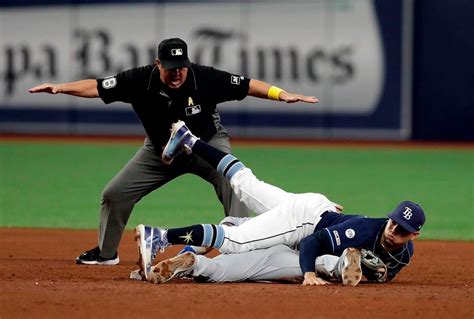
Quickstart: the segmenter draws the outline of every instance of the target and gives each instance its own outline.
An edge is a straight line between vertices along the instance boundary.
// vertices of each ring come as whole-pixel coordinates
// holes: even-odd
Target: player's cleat
[[[132,280],[145,280],[143,273],[140,269],[136,269],[136,270],[131,271],[129,278]]]
[[[164,283],[178,276],[182,277],[183,276],[189,275],[194,267],[196,259],[194,254],[190,252],[186,252],[186,253],[178,255],[172,258],[162,261],[156,265],[151,268],[151,271],[148,276],[148,281],[159,284]]]
[[[76,258],[76,263],[78,264],[95,265],[117,265],[120,261],[117,253],[112,257],[111,258],[107,258],[100,256],[100,251],[99,247],[96,247],[92,249],[85,252]]]
[[[153,261],[157,254],[158,250],[163,251],[167,247],[171,245],[167,242],[166,234],[166,230],[155,227],[146,226],[141,224],[135,228],[135,239],[137,243],[138,251],[139,255],[139,259],[137,263],[140,267],[140,271],[144,274],[146,280],[150,272]]]
[[[209,251],[204,247],[200,247],[187,245],[177,254],[179,255],[183,254],[187,252],[191,253],[195,255],[201,255],[206,253]],[[144,272],[140,269],[137,269],[130,272],[130,279],[135,280],[146,280],[144,276]],[[185,278],[188,274],[185,272],[180,272],[182,273],[178,273],[173,277],[178,278]]]
[[[162,153],[162,159],[163,163],[167,164],[171,164],[174,158],[183,151],[188,154],[192,154],[192,147],[194,143],[198,138],[192,134],[183,121],[179,121],[172,124],[170,139],[168,141]]]
[[[362,277],[361,260],[361,253],[359,249],[353,248],[346,248],[341,256],[343,260],[341,272],[342,281],[344,286],[356,286],[360,281]]]

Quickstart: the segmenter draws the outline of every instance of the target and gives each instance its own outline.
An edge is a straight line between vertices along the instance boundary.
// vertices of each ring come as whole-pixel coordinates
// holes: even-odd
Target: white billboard
[[[33,95],[27,93],[28,88],[43,82],[65,82],[88,78],[105,77],[136,66],[152,63],[156,55],[158,41],[170,37],[180,37],[187,41],[192,61],[265,81],[290,91],[316,96],[321,100],[318,105],[277,103],[250,97],[241,102],[226,103],[219,107],[225,112],[257,112],[339,116],[370,117],[379,109],[387,75],[387,62],[376,5],[372,0],[316,0],[290,2],[261,1],[251,2],[183,2],[115,4],[33,7],[7,7],[0,10],[0,108],[4,110],[53,108],[85,110],[89,109],[128,110],[129,106],[119,103],[104,107],[101,101],[63,96]]]

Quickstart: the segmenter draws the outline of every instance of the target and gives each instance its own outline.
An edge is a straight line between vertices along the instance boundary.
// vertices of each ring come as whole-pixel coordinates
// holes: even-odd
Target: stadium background
[[[92,246],[97,226],[100,194],[104,186],[135,152],[143,134],[137,119],[128,106],[118,104],[104,106],[101,102],[62,96],[30,95],[26,89],[42,82],[59,82],[113,74],[120,69],[152,62],[157,42],[164,37],[181,36],[189,43],[192,60],[259,78],[288,89],[318,96],[322,102],[315,106],[282,104],[248,98],[241,102],[221,106],[222,119],[234,137],[234,152],[263,179],[293,192],[318,191],[343,204],[348,212],[382,217],[401,200],[410,199],[420,202],[427,212],[428,221],[420,240],[463,240],[471,244],[464,254],[472,261],[474,232],[474,95],[472,91],[474,80],[473,2],[466,0],[370,1],[356,0],[271,2],[257,1],[17,1],[1,0],[0,6],[0,221],[3,251],[7,251],[9,229],[31,228],[91,229],[89,239]],[[147,196],[137,206],[127,227],[143,222],[166,226],[218,221],[222,216],[221,208],[207,184],[192,176],[186,176]],[[425,298],[435,302],[438,315],[454,310],[456,304],[435,294]],[[472,277],[457,273],[456,278],[467,278],[459,290],[472,296]],[[0,300],[4,306],[15,298],[7,293]],[[10,255],[0,257],[9,272]],[[97,280],[108,274],[101,270],[92,279]],[[408,272],[405,280],[416,281],[417,276]],[[26,255],[25,260],[33,263],[38,260]],[[122,242],[122,256],[128,256]],[[465,311],[472,314],[472,303]],[[81,279],[87,285],[90,278]]]
[[[318,138],[426,140],[473,140],[474,98],[470,91],[474,70],[472,59],[473,44],[470,35],[473,28],[470,16],[473,10],[472,1],[458,0],[453,2],[400,0],[390,1],[353,0],[285,1],[131,1],[26,0],[17,1],[2,0],[0,4],[0,133],[112,134],[141,135],[143,131],[129,106],[117,104],[105,107],[101,102],[60,96],[39,96],[26,94],[27,88],[45,81],[68,81],[91,77],[112,75],[129,67],[151,63],[155,57],[157,42],[164,37],[179,36],[188,41],[192,60],[264,80],[286,88],[317,95],[322,102],[316,107],[272,104],[252,98],[221,106],[224,121],[234,136],[314,139]]]

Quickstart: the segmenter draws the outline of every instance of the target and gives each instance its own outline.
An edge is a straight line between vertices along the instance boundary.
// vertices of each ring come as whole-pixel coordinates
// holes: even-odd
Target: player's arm
[[[64,83],[59,84],[45,83],[34,87],[29,89],[29,93],[40,93],[59,94],[59,93],[81,97],[90,98],[95,98],[99,97],[97,86],[97,80],[93,79],[80,80],[80,81]]]
[[[307,96],[299,94],[286,92],[286,91],[275,86],[273,86],[265,82],[259,80],[251,79],[249,84],[249,88],[248,95],[255,97],[269,99],[279,101],[284,101],[288,103],[302,102],[311,103],[316,103],[320,101],[314,96]]]
[[[319,256],[330,252],[329,245],[330,247],[330,239],[325,236],[325,232],[322,230],[320,230],[303,239],[300,243],[299,249],[300,251],[299,259],[302,272],[304,274],[304,278],[303,285],[325,285],[329,283],[323,279],[317,276],[315,265],[316,258]]]

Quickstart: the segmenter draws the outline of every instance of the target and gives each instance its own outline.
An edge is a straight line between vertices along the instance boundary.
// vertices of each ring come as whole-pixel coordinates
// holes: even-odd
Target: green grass
[[[420,238],[434,239],[474,240],[473,184],[474,178],[474,150],[468,150],[329,148],[291,148],[263,146],[234,147],[234,153],[261,179],[292,192],[319,192],[345,206],[345,212],[378,217],[384,216],[402,200],[411,200],[421,203],[427,215],[427,222]],[[23,227],[97,228],[101,191],[107,183],[134,154],[140,145],[125,145],[22,143],[12,143],[0,142],[0,227]],[[184,176],[152,193],[138,203],[128,223],[128,228],[143,223],[166,226],[181,226],[197,223],[218,222],[223,216],[222,209],[210,185],[194,176]]]

